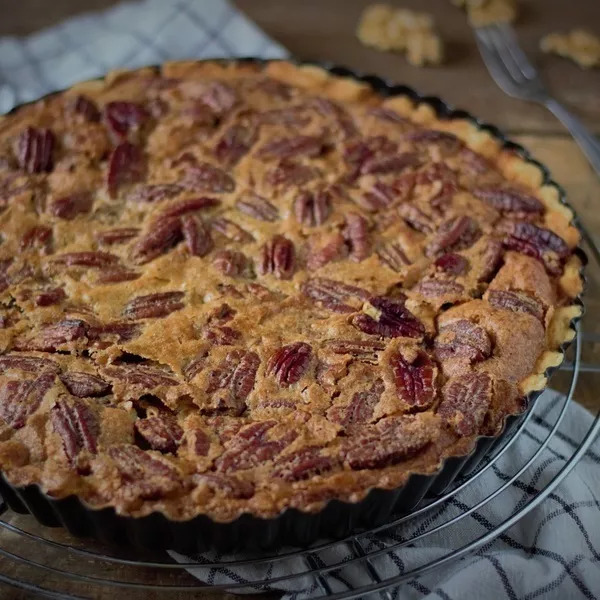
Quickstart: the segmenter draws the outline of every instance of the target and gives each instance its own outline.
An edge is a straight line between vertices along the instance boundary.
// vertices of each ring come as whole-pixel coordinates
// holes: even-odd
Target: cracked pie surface
[[[523,411],[527,392],[545,387],[544,369],[561,361],[560,345],[574,336],[569,324],[581,309],[574,301],[583,288],[576,248],[580,237],[554,186],[543,185],[541,172],[466,119],[439,120],[431,108],[402,97],[383,98],[363,83],[334,76],[319,68],[286,63],[180,62],[153,69],[114,73],[23,107],[0,120],[0,468],[13,485],[37,484],[53,498],[75,494],[90,507],[114,507],[119,514],[139,516],[158,511],[175,520],[205,514],[222,523],[246,513],[269,518],[289,507],[315,512],[331,497],[356,502],[373,487],[396,488],[413,473],[436,473],[445,457],[468,453],[478,436],[500,434],[505,416]]]

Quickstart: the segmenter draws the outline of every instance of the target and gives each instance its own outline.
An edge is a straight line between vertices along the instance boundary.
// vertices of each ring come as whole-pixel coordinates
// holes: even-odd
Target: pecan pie
[[[156,511],[179,521],[202,514],[224,523],[244,513],[271,518],[289,506],[316,512],[330,497],[357,502],[372,488],[402,487],[411,473],[436,473],[445,457],[468,453],[478,436],[500,434],[505,416],[522,412],[528,392],[545,387],[545,368],[561,361],[560,345],[574,336],[569,323],[581,310],[575,300],[581,289],[578,232],[555,187],[543,184],[543,173],[466,119],[438,119],[431,107],[403,96],[383,98],[364,83],[331,75],[320,68],[287,63],[179,62],[152,69],[115,73],[21,108],[0,121],[0,302],[0,468],[15,487],[35,483],[54,498],[74,494],[91,507],[112,507],[122,515],[140,516]]]

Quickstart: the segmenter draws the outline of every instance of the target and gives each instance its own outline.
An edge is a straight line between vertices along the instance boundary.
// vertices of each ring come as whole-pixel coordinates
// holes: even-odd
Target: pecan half
[[[326,343],[326,348],[335,354],[343,355],[347,354],[360,361],[375,364],[379,362],[379,353],[385,349],[385,344],[374,341],[335,340],[332,340]]]
[[[434,266],[445,273],[456,276],[462,275],[468,269],[469,261],[462,255],[454,253],[446,253],[437,258],[434,264]]]
[[[422,280],[417,287],[416,290],[425,297],[434,299],[446,296],[452,297],[461,296],[464,292],[464,287],[460,284],[456,282],[443,279],[432,278],[428,278]]]
[[[204,257],[213,249],[214,245],[209,229],[201,219],[193,215],[184,215],[181,220],[181,229],[184,240],[190,254],[194,256]]]
[[[118,381],[122,381],[133,386],[139,386],[145,390],[149,391],[162,386],[172,387],[178,384],[177,380],[169,376],[167,372],[158,368],[145,365],[131,364],[129,365],[112,365],[104,368],[102,372],[105,376]]]
[[[503,250],[502,243],[496,239],[489,239],[483,250],[478,257],[478,269],[479,271],[478,282],[490,282],[498,270],[502,261],[503,255]]]
[[[195,356],[183,367],[182,372],[184,378],[188,381],[192,380],[194,377],[202,371],[206,363],[206,360],[208,353],[207,351],[201,351]]]
[[[164,497],[180,489],[182,484],[176,469],[172,464],[158,458],[130,444],[124,444],[111,446],[107,452],[110,457],[115,463],[122,477],[124,483],[137,493],[141,498],[156,499]]]
[[[138,130],[150,117],[149,113],[139,104],[133,102],[121,101],[113,101],[106,104],[104,108],[104,118],[111,131],[119,138],[126,138],[129,132]]]
[[[216,269],[225,275],[232,277],[242,276],[243,275],[248,274],[250,266],[248,259],[243,253],[231,250],[223,250],[215,253],[212,263]]]
[[[54,430],[62,439],[64,451],[72,465],[81,451],[85,449],[92,454],[97,454],[97,441],[100,431],[99,423],[93,411],[84,403],[80,400],[62,398],[57,401],[51,412],[51,419]]]
[[[203,331],[203,337],[214,344],[219,345],[232,345],[236,343],[241,339],[242,335],[240,331],[227,326],[215,326],[211,327],[206,327]]]
[[[434,255],[441,251],[446,251],[450,250],[455,251],[470,247],[480,236],[480,230],[476,221],[470,217],[464,215],[453,218],[442,223],[439,228],[435,237],[431,240],[426,249],[426,254],[430,256]]]
[[[186,170],[183,178],[180,184],[185,188],[197,191],[204,191],[212,193],[226,193],[234,191],[235,187],[235,182],[230,175],[221,169],[210,164],[210,163],[203,162],[198,164],[189,166]]]
[[[469,436],[477,433],[483,422],[491,400],[492,392],[492,380],[486,373],[472,373],[467,375],[453,378],[446,383],[442,391],[442,400],[438,408],[437,413],[448,426],[460,436]]]
[[[93,198],[91,193],[87,192],[80,192],[54,199],[48,206],[48,212],[52,215],[59,218],[67,220],[71,220],[78,215],[87,213],[91,210],[93,203]]]
[[[300,135],[291,137],[277,138],[272,140],[260,148],[257,155],[264,158],[272,158],[287,159],[299,156],[312,158],[318,156],[323,152],[324,146],[322,139],[316,136]]]
[[[150,185],[135,185],[127,195],[127,200],[134,202],[148,202],[146,203],[160,202],[178,195],[183,191],[183,187],[175,184],[154,184]]]
[[[175,217],[209,208],[212,208],[220,204],[220,200],[216,198],[201,196],[202,197],[191,198],[171,203],[167,208],[161,211],[160,218],[168,219],[169,218]]]
[[[182,229],[181,220],[177,218],[171,217],[159,221],[155,221],[148,229],[146,233],[138,239],[132,249],[131,256],[134,262],[138,264],[144,264],[165,253],[177,244],[182,238]]]
[[[184,296],[184,292],[172,291],[139,296],[133,299],[126,305],[123,311],[124,316],[131,319],[159,318],[164,317],[175,311],[180,310],[185,306],[183,301]]]
[[[369,297],[369,293],[365,290],[358,287],[345,284],[341,282],[324,278],[313,278],[304,282],[301,288],[302,293],[307,297],[336,312],[340,312],[344,313],[355,312]]]
[[[327,190],[315,192],[303,191],[296,196],[294,203],[294,213],[296,218],[299,223],[307,227],[320,226],[326,221],[331,212],[331,195]]]
[[[32,380],[12,380],[0,386],[0,416],[8,425],[14,429],[19,429],[24,427],[28,417],[35,412],[40,405],[45,395],[53,385],[55,378],[55,373],[47,372]]]
[[[36,305],[41,307],[45,307],[57,304],[66,299],[67,295],[62,287],[56,287],[43,291],[36,295],[34,300]]]
[[[86,96],[82,95],[78,95],[71,104],[72,111],[82,116],[87,122],[100,122],[101,114],[95,102]]]
[[[55,145],[55,137],[51,130],[47,129],[36,129],[32,127],[27,127],[18,137],[16,144],[16,156],[17,162],[20,168],[29,173],[38,173],[51,171],[53,167],[53,153]]]
[[[238,163],[241,158],[246,155],[258,139],[257,130],[256,128],[235,123],[225,130],[215,146],[214,150],[214,154],[218,161],[223,164],[230,167]]]
[[[201,429],[197,428],[196,429],[188,430],[186,436],[188,440],[188,445],[195,456],[207,456],[210,449],[211,440],[207,433]]]
[[[73,252],[57,255],[52,258],[53,262],[64,264],[67,266],[80,266],[100,268],[113,266],[119,262],[119,257],[110,253],[99,251],[84,251],[80,252]]]
[[[402,354],[397,353],[392,356],[390,361],[398,395],[401,400],[410,406],[421,408],[429,407],[433,402],[435,394],[435,371],[434,364],[426,353],[422,351],[418,351],[412,361],[407,360]]]
[[[136,280],[142,275],[138,272],[130,271],[120,267],[105,269],[98,275],[96,282],[98,284],[110,284]]]
[[[405,140],[412,142],[426,150],[427,150],[433,145],[438,146],[446,157],[456,153],[463,147],[462,141],[453,134],[445,131],[426,129],[418,129],[405,134]]]
[[[282,438],[273,440],[266,437],[269,430],[276,425],[276,421],[258,421],[243,427],[228,443],[225,452],[215,460],[216,471],[223,472],[240,470],[250,468],[274,458],[296,437],[297,433],[292,430]]]
[[[112,341],[124,342],[132,340],[140,334],[140,325],[136,323],[116,321],[102,324],[89,325],[87,335],[89,340],[95,342],[100,342],[104,344],[108,343]]]
[[[293,243],[282,235],[276,235],[262,247],[262,256],[256,268],[261,275],[272,274],[279,279],[290,279],[293,275],[295,267],[295,251]]]
[[[139,147],[128,142],[121,142],[113,151],[109,159],[107,174],[107,187],[110,198],[116,198],[120,187],[123,185],[137,183],[144,178],[146,169],[146,163],[142,152]]]
[[[419,232],[428,234],[433,232],[431,220],[426,214],[417,207],[408,203],[403,203],[398,208],[398,212],[404,221],[412,228]]]
[[[193,477],[200,485],[205,485],[215,492],[224,494],[225,496],[237,499],[249,499],[254,495],[255,489],[253,483],[231,475],[227,476],[215,473],[204,473]]]
[[[266,179],[268,183],[275,186],[279,185],[288,186],[301,186],[316,178],[319,174],[319,170],[315,167],[301,164],[287,160],[283,160],[271,170],[267,172]]]
[[[399,154],[395,153],[371,156],[362,163],[360,170],[360,175],[371,174],[386,174],[403,171],[408,167],[417,165],[418,161],[416,155],[409,152]]]
[[[144,439],[148,443],[152,449],[168,453],[175,453],[180,442],[183,436],[183,429],[180,427],[175,418],[169,415],[161,415],[135,420],[135,429]]]
[[[523,312],[531,315],[544,322],[544,306],[534,298],[525,292],[518,291],[498,290],[488,290],[487,299],[490,304],[496,307],[517,312]]]
[[[222,115],[230,111],[238,101],[238,97],[234,88],[227,84],[221,81],[204,81],[199,83],[195,82],[190,82],[193,92],[193,97],[196,97],[211,109],[211,111],[217,115]]]
[[[320,97],[314,97],[309,100],[308,107],[314,110],[322,116],[328,119],[328,123],[332,126],[334,130],[339,131],[344,139],[349,138],[357,134],[357,128],[352,117],[340,104],[328,99]]]
[[[540,200],[533,196],[518,191],[514,189],[509,189],[497,187],[483,187],[472,190],[473,195],[479,199],[482,200],[503,213],[517,213],[521,214],[526,213],[540,214],[544,212],[544,207]]]
[[[484,329],[468,320],[464,319],[460,319],[444,325],[440,328],[439,333],[434,342],[435,355],[438,360],[442,361],[454,358],[465,358],[472,362],[478,362],[486,359],[492,354],[492,344],[490,338]]]
[[[355,261],[360,262],[369,256],[370,252],[369,227],[368,221],[364,216],[354,213],[350,213],[346,215],[346,224],[343,233],[350,251],[350,258]]]
[[[219,233],[229,240],[237,242],[244,243],[253,241],[253,236],[250,234],[240,226],[232,221],[223,217],[218,217],[212,221],[211,226],[213,230]]]
[[[366,469],[375,469],[395,464],[412,456],[430,444],[433,433],[428,429],[427,425],[415,416],[406,415],[398,417],[391,417],[381,420],[375,425],[367,426],[360,430],[358,434],[349,438],[347,443],[342,446],[341,456],[353,470]]]
[[[324,231],[309,236],[306,258],[306,265],[309,271],[317,270],[330,262],[343,257],[347,254],[347,250],[346,243],[343,236],[338,232],[329,233]]]
[[[235,416],[243,413],[246,407],[246,400],[254,387],[256,374],[261,361],[255,352],[246,352],[239,350],[234,350],[229,353],[216,369],[210,372],[207,393],[212,396],[214,405],[219,410],[223,409],[231,411]]]
[[[363,313],[356,315],[352,318],[352,323],[356,328],[365,333],[385,337],[397,337],[401,336],[414,338],[421,337],[425,331],[423,324],[401,303],[384,297],[376,297],[369,300],[374,316]]]
[[[376,158],[382,157],[388,157],[397,153],[397,144],[384,136],[373,136],[354,141],[346,145],[344,152],[344,160],[349,168],[349,180],[355,180],[361,173],[363,166]]]
[[[402,269],[411,264],[411,262],[403,250],[399,243],[388,242],[380,245],[377,251],[377,255],[383,263],[396,272],[400,272]]]
[[[58,364],[52,360],[45,358],[29,356],[17,354],[6,354],[0,356],[0,371],[4,372],[9,369],[17,369],[23,371],[34,373],[38,373],[47,371],[56,374],[60,372],[60,368]]]
[[[70,371],[60,374],[60,379],[68,391],[74,396],[82,398],[89,397],[99,397],[107,395],[111,392],[111,385],[100,377],[86,372]]]
[[[42,225],[36,225],[26,232],[21,239],[19,247],[21,251],[27,250],[35,248],[40,249],[45,254],[49,254],[52,243],[52,230],[50,227]]]
[[[13,343],[13,348],[17,350],[37,351],[46,352],[53,352],[65,344],[85,338],[87,334],[87,325],[84,321],[77,319],[65,319],[57,323],[44,326],[36,333],[29,337],[16,338]]]
[[[278,209],[272,204],[265,199],[253,193],[246,193],[237,201],[236,206],[239,211],[253,218],[261,221],[272,222],[276,221],[279,217]]]
[[[345,406],[334,406],[327,411],[327,418],[347,428],[352,426],[363,425],[369,422],[373,417],[376,407],[380,400],[385,388],[382,378],[377,378],[369,389],[355,393],[352,398],[349,404]]]
[[[330,471],[337,465],[337,461],[330,457],[323,455],[320,448],[316,447],[307,447],[285,455],[278,458],[274,462],[273,476],[291,482],[303,480]]]
[[[308,367],[312,353],[311,346],[303,342],[297,342],[280,348],[272,355],[268,362],[266,372],[274,376],[277,380],[279,384],[286,387],[295,383],[303,376]]]
[[[130,227],[125,227],[123,228],[115,228],[107,230],[95,232],[95,236],[99,243],[105,245],[114,245],[124,243],[136,237],[140,231],[138,228]]]
[[[550,274],[558,275],[561,271],[561,264],[568,255],[570,251],[568,246],[562,238],[550,230],[525,222],[507,222],[504,227],[507,234],[503,241],[505,247],[530,256],[542,261]]]

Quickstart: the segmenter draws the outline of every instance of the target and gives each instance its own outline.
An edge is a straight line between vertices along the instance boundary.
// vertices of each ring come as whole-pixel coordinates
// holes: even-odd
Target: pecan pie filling
[[[505,416],[523,411],[527,392],[545,386],[544,369],[560,360],[559,345],[574,335],[568,324],[580,311],[573,299],[581,292],[580,261],[574,251],[579,239],[570,212],[532,166],[465,120],[441,120],[406,98],[382,98],[364,84],[284,62],[257,64],[169,63],[161,69],[112,74],[22,108],[0,120],[0,468],[13,485],[37,484],[53,497],[75,494],[92,507],[112,506],[121,514],[139,516],[157,510],[176,520],[204,514],[223,522],[245,513],[270,518],[288,507],[315,511],[331,498],[358,501],[373,487],[400,487],[411,473],[434,473],[447,456],[468,453],[478,435],[499,435]]]

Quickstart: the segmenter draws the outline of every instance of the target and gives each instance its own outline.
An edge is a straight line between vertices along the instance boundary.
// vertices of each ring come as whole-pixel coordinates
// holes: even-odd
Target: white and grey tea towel
[[[143,0],[138,2],[126,2],[104,12],[87,13],[26,37],[0,37],[0,114],[21,103],[35,99],[52,91],[63,89],[77,82],[101,76],[111,69],[121,68],[126,69],[158,64],[168,60],[195,58],[258,56],[265,58],[280,58],[287,55],[287,51],[268,37],[249,19],[225,0]]]
[[[284,57],[288,53],[224,0],[145,0],[121,4],[105,12],[83,15],[26,38],[0,38],[0,112],[78,81],[96,77],[113,68],[131,68],[172,59],[236,56]],[[360,588],[373,579],[374,569],[382,579],[400,576],[488,533],[515,510],[526,505],[560,470],[591,423],[592,416],[579,406],[571,406],[564,424],[534,466],[493,501],[460,520],[460,524],[436,532],[416,544],[408,542],[415,535],[434,528],[468,509],[504,483],[545,438],[560,403],[558,394],[549,391],[538,400],[543,407],[503,458],[470,486],[446,503],[384,537],[367,536],[363,540],[364,551],[371,553],[398,543],[402,546],[373,559],[371,566],[351,561],[356,551],[345,544],[309,555],[308,562],[298,558],[274,563],[264,568],[213,568],[210,564],[233,559],[211,553],[193,558],[205,566],[193,571],[196,576],[210,584],[243,584],[232,591],[262,591],[249,583],[305,572],[308,564],[319,567],[349,563],[324,575],[321,583],[309,575],[272,584],[269,589],[278,591],[288,600],[323,596],[324,590],[334,593]],[[408,599],[477,600],[482,598],[532,600],[536,598],[559,600],[600,598],[600,442],[596,443],[567,479],[538,507],[496,539],[485,544],[474,553],[407,580],[391,591],[388,597]],[[171,553],[179,561],[188,562],[188,558]]]

